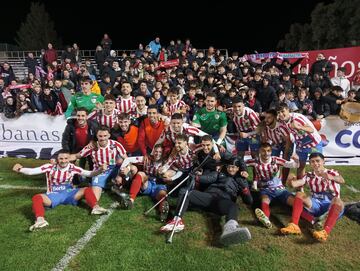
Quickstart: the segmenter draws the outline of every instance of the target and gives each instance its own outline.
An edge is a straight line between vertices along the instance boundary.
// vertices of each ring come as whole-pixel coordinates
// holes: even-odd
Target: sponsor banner
[[[3,114],[0,114],[0,157],[38,158],[39,159],[48,159],[57,151],[61,149],[61,138],[66,125],[66,119],[62,116],[50,116],[43,113],[36,113],[32,114],[25,114],[17,119],[6,119]]]
[[[56,152],[61,149],[61,137],[66,125],[66,121],[64,116],[51,116],[41,113],[36,113],[32,114],[26,114],[17,119],[7,119],[0,113],[0,157],[16,157],[31,158],[48,159]],[[360,165],[360,122],[356,123],[350,123],[337,116],[330,116],[320,122],[316,122],[315,125],[321,135],[324,147],[324,155],[326,156],[328,164],[345,165]],[[235,154],[236,152],[234,144],[237,138],[237,135],[228,135],[226,138],[227,149]]]
[[[326,59],[331,62],[334,66],[334,70],[330,74],[330,78],[336,76],[336,73],[339,67],[346,67],[346,72],[345,76],[351,81],[352,81],[354,77],[360,69],[360,47],[350,47],[348,48],[342,48],[322,50],[306,51],[309,55],[308,62],[303,61],[298,67],[294,69],[294,72],[298,73],[302,65],[307,67],[309,72],[311,65],[316,61],[317,53],[323,53]]]

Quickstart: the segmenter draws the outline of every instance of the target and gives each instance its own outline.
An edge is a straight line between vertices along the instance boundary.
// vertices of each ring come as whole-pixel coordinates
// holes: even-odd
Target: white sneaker
[[[94,215],[100,215],[108,213],[108,210],[104,208],[99,206],[96,206],[92,209],[91,214]]]
[[[31,227],[30,225],[29,231],[33,231],[37,229],[43,228],[44,227],[49,226],[49,223],[43,218],[37,218],[36,222]]]
[[[233,220],[229,220],[224,226],[222,235],[220,237],[220,243],[225,246],[233,245],[246,242],[247,241],[251,239],[251,235],[247,227],[239,227],[239,225],[237,221]]]
[[[257,208],[255,210],[255,214],[257,218],[265,227],[269,229],[272,228],[272,224],[268,217],[265,214],[261,209]]]
[[[183,230],[185,227],[185,226],[181,218],[178,218],[176,226],[175,223],[176,221],[176,217],[173,218],[173,219],[164,226],[160,228],[160,231],[163,232],[171,232],[173,230],[174,226],[175,225],[175,232],[179,232]]]

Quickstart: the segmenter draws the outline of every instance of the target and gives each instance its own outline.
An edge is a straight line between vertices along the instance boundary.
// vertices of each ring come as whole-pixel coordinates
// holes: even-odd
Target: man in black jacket
[[[85,108],[77,108],[76,113],[76,119],[69,119],[66,126],[62,136],[62,148],[67,151],[71,153],[77,153],[91,141],[95,140],[96,136],[96,132],[99,126],[96,122],[91,120],[87,120],[88,114]],[[93,163],[89,155],[87,158],[81,158],[79,161],[79,165],[81,168],[85,168],[86,162],[87,160],[89,165],[89,169],[92,170],[93,168]]]
[[[317,56],[316,60],[311,67],[309,75],[313,76],[316,73],[323,76],[324,77],[328,77],[330,72],[334,69],[334,68],[330,61],[325,58],[324,54],[320,53]]]
[[[233,156],[226,164],[226,169],[224,173],[216,174],[209,176],[208,180],[210,184],[209,186],[204,192],[196,190],[190,191],[187,197],[183,196],[179,197],[177,204],[177,215],[167,224],[159,230],[163,232],[171,232],[175,225],[175,233],[183,230],[185,226],[181,218],[189,207],[200,209],[221,215],[225,215],[225,223],[223,228],[223,232],[220,238],[220,243],[226,246],[247,241],[251,239],[251,235],[249,231],[246,227],[240,227],[237,221],[239,211],[236,202],[237,196],[241,195],[242,198],[245,203],[251,205],[253,201],[249,189],[246,179],[249,175],[246,171],[246,167],[243,161]],[[193,179],[198,177],[192,176]]]

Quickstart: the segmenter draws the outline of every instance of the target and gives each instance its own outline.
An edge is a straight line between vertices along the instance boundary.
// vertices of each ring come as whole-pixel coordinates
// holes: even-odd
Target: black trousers
[[[232,219],[237,220],[239,212],[238,207],[236,203],[230,199],[226,197],[222,197],[220,194],[208,192],[203,192],[195,190],[191,190],[185,200],[184,206],[180,215],[179,213],[181,205],[184,199],[184,194],[180,196],[177,205],[177,213],[181,217],[186,211],[189,207],[199,209],[217,214],[222,216],[225,215],[225,220],[228,221]]]

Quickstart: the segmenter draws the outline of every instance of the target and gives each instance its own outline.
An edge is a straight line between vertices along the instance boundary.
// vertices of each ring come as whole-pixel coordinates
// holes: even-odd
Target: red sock
[[[303,202],[301,198],[297,197],[296,196],[293,204],[292,217],[292,223],[298,225],[301,214],[303,210]]]
[[[324,229],[329,235],[337,220],[342,210],[341,206],[337,205],[338,204],[333,204],[330,208],[328,216],[324,226]]]
[[[33,196],[32,201],[33,202],[32,207],[33,213],[34,213],[36,218],[39,217],[44,217],[45,211],[45,209],[43,205],[43,199],[41,195],[39,194],[35,194],[37,195]]]
[[[134,201],[136,197],[140,190],[142,183],[142,177],[138,174],[136,174],[132,181],[132,183],[130,188],[130,192],[129,192],[131,200],[132,198]]]
[[[86,202],[90,208],[92,208],[97,204],[97,200],[95,195],[91,187],[89,187],[85,189],[84,194]]]
[[[265,215],[269,218],[270,216],[270,211],[269,204],[264,202],[261,203],[261,208]]]

